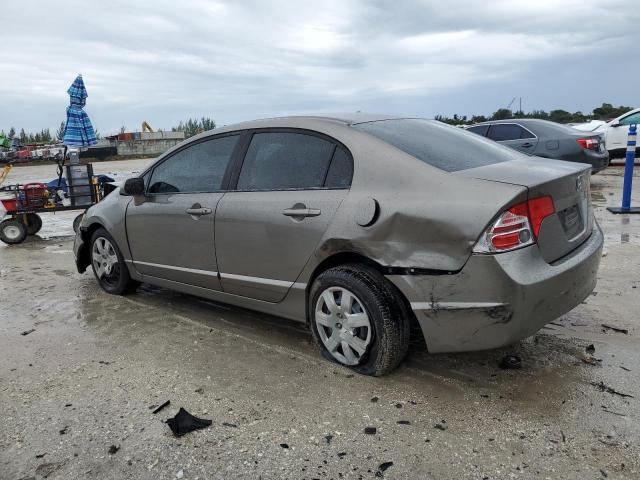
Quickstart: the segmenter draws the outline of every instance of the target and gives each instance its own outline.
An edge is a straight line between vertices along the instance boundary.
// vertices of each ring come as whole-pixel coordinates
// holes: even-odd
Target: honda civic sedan
[[[306,323],[323,356],[367,375],[382,375],[394,369],[404,358],[412,335],[422,333],[429,352],[454,352],[496,348],[518,341],[578,305],[595,287],[603,240],[590,204],[589,165],[541,159],[532,164],[529,157],[472,133],[431,120],[359,115],[338,117],[292,117],[253,121],[204,132],[169,150],[137,178],[132,178],[84,214],[73,246],[79,272],[91,267],[100,286],[111,295],[131,292],[142,282]]]

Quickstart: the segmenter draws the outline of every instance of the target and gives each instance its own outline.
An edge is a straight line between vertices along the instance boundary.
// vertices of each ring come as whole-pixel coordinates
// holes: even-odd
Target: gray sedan
[[[115,295],[134,291],[139,281],[307,323],[323,356],[363,374],[381,375],[395,369],[407,352],[412,324],[419,325],[430,352],[453,352],[494,348],[521,340],[579,304],[594,289],[604,236],[595,222],[589,197],[589,166],[542,159],[532,165],[529,157],[471,133],[430,120],[356,115],[338,117],[290,117],[248,122],[203,133],[169,150],[144,172],[85,212],[73,246],[79,272],[91,267],[102,289]]]
[[[593,174],[607,167],[609,163],[609,155],[606,149],[604,141],[600,134],[581,131],[554,122],[535,119],[511,119],[487,122],[471,126],[468,130],[491,139],[511,148],[533,156],[585,163],[591,165]]]

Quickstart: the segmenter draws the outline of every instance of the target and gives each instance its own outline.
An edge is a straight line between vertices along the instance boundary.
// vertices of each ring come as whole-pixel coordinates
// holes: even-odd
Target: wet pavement
[[[42,235],[16,247],[0,246],[0,400],[4,416],[0,424],[0,478],[98,479],[125,478],[162,479],[301,478],[496,478],[640,478],[640,317],[640,216],[610,215],[603,207],[620,204],[621,169],[611,169],[592,178],[592,194],[599,221],[605,232],[606,244],[596,291],[582,304],[532,337],[508,348],[468,354],[428,354],[419,338],[414,341],[407,359],[394,374],[380,378],[363,377],[321,359],[304,326],[285,320],[215,303],[145,285],[134,295],[118,298],[101,292],[90,274],[78,275],[73,264],[70,237],[49,236],[70,233],[70,223],[51,225],[46,217]],[[213,422],[211,426],[176,439],[164,422],[181,408]],[[501,369],[500,362],[507,353],[522,358],[522,369]],[[120,165],[95,165],[128,173],[141,167],[125,161]],[[634,198],[640,204],[640,176],[635,177]],[[172,403],[155,415],[151,410],[168,399]],[[628,334],[605,328],[602,324],[628,330]]]

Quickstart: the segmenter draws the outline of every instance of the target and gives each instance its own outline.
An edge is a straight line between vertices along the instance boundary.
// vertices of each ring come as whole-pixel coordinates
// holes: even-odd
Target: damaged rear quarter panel
[[[526,191],[524,187],[462,177],[435,168],[387,144],[367,135],[357,133],[346,139],[341,139],[352,152],[354,159],[354,176],[351,190],[339,208],[316,253],[317,263],[334,254],[342,252],[359,253],[384,266],[403,267],[414,267],[446,271],[459,271],[467,260],[477,239],[492,219],[507,205],[526,197]],[[377,220],[371,226],[361,227],[356,220],[361,201],[374,198],[380,207]]]

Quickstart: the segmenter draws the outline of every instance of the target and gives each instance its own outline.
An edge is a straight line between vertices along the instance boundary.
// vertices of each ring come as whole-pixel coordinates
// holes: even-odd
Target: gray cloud
[[[166,128],[189,116],[210,115],[221,124],[257,117],[294,113],[361,110],[424,115],[487,113],[507,104],[512,96],[523,96],[525,108],[589,110],[603,100],[624,104],[640,104],[634,83],[624,78],[637,79],[640,72],[636,52],[640,11],[631,0],[578,0],[517,2],[503,0],[439,2],[426,0],[293,2],[280,0],[147,2],[61,0],[45,12],[40,1],[28,0],[2,5],[0,38],[4,48],[0,60],[0,128],[12,126],[33,129],[54,126],[65,117],[66,89],[78,72],[82,72],[89,91],[87,110],[101,133],[111,133],[124,124],[133,129],[143,120]]]

